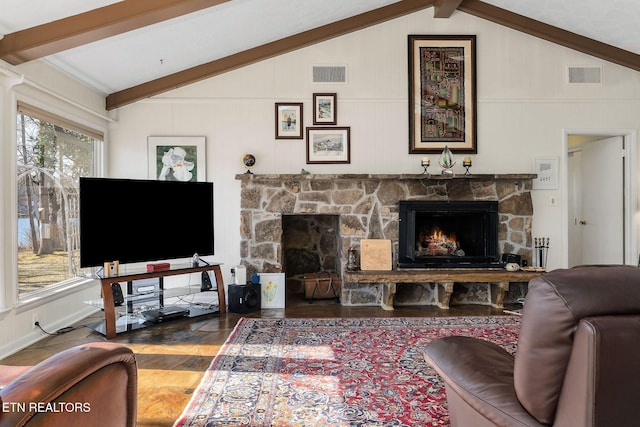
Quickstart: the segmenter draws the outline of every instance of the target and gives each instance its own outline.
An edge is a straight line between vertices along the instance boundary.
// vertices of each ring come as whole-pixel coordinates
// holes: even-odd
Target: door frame
[[[589,129],[569,128],[563,130],[563,138],[561,162],[562,191],[567,201],[569,191],[568,182],[568,158],[569,148],[568,144],[569,136],[573,135],[598,136],[604,138],[618,136],[624,137],[624,188],[625,192],[624,199],[624,211],[625,219],[624,224],[625,242],[624,246],[625,254],[624,264],[637,265],[638,261],[638,223],[640,219],[640,212],[638,208],[638,188],[640,177],[640,171],[638,171],[638,137],[636,129]],[[569,227],[568,223],[569,219],[569,210],[568,201],[562,204],[563,237],[562,252],[562,261],[564,268],[568,267]]]

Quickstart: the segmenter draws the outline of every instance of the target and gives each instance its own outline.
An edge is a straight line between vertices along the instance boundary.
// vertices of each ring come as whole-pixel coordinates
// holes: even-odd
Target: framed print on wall
[[[306,164],[325,164],[350,163],[350,127],[307,127],[307,146],[306,148],[307,154]]]
[[[275,103],[275,139],[303,139],[303,103]]]
[[[409,79],[409,153],[439,153],[447,146],[451,151],[467,153],[476,153],[476,88],[475,35],[428,36],[420,35],[408,35]]]
[[[148,175],[150,179],[182,181],[206,181],[206,159],[205,150],[206,140],[204,136],[148,136]]]
[[[313,125],[333,125],[337,124],[337,104],[336,106],[337,97],[337,93],[314,93],[313,98],[314,112]]]
[[[547,158],[539,157],[534,158],[534,169],[533,173],[538,176],[532,181],[532,189],[536,190],[541,189],[558,189],[558,167],[559,159],[556,157]]]

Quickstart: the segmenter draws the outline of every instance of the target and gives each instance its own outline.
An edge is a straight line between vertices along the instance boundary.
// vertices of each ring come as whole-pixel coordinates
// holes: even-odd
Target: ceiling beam
[[[174,89],[181,87],[245,66],[340,36],[433,6],[434,0],[402,0],[392,4],[285,38],[253,48],[216,60],[178,72],[126,89],[108,95],[106,99],[106,109],[110,110]]]
[[[640,55],[552,26],[511,12],[477,0],[463,0],[457,10],[461,11],[548,41],[623,66],[640,72]]]
[[[434,4],[434,18],[449,18],[462,2],[462,0],[436,0]]]
[[[0,58],[13,65],[17,65],[89,43],[117,35],[146,26],[204,9],[223,3],[230,0],[126,0],[76,15],[5,35],[0,41]]]

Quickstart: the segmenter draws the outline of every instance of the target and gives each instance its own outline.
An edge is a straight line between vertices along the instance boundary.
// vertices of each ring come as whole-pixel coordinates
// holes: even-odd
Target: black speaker
[[[228,284],[228,304],[229,312],[243,314],[261,310],[261,287],[259,283],[257,284],[248,284],[244,285],[232,284]]]
[[[124,298],[122,289],[120,284],[116,282],[111,284],[111,288],[113,296],[114,304],[115,306],[119,306],[123,304],[124,302]]]
[[[212,284],[211,279],[208,272],[207,271],[203,271],[201,275],[201,292],[209,291],[213,288]]]

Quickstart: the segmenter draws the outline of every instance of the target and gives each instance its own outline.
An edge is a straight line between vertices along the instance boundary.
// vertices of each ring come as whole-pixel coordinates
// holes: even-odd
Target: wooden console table
[[[344,282],[359,283],[372,283],[384,285],[381,304],[382,308],[386,310],[393,310],[397,283],[436,283],[437,306],[444,309],[448,309],[454,283],[490,283],[490,291],[491,305],[496,308],[502,309],[505,292],[509,291],[509,282],[527,282],[533,278],[540,276],[544,272],[524,271],[511,272],[501,269],[409,269],[405,270],[379,271],[344,271]]]
[[[104,328],[107,339],[115,338],[116,334],[116,320],[114,299],[110,284],[124,282],[129,282],[151,278],[159,278],[161,286],[157,296],[161,306],[163,305],[164,291],[162,287],[163,278],[170,276],[213,271],[216,283],[216,288],[219,305],[219,314],[224,314],[226,311],[226,300],[223,279],[220,267],[220,264],[210,264],[198,266],[193,266],[190,264],[177,264],[168,269],[148,272],[142,269],[134,269],[128,268],[128,271],[120,274],[109,277],[98,276],[101,282],[102,302],[105,317]]]

